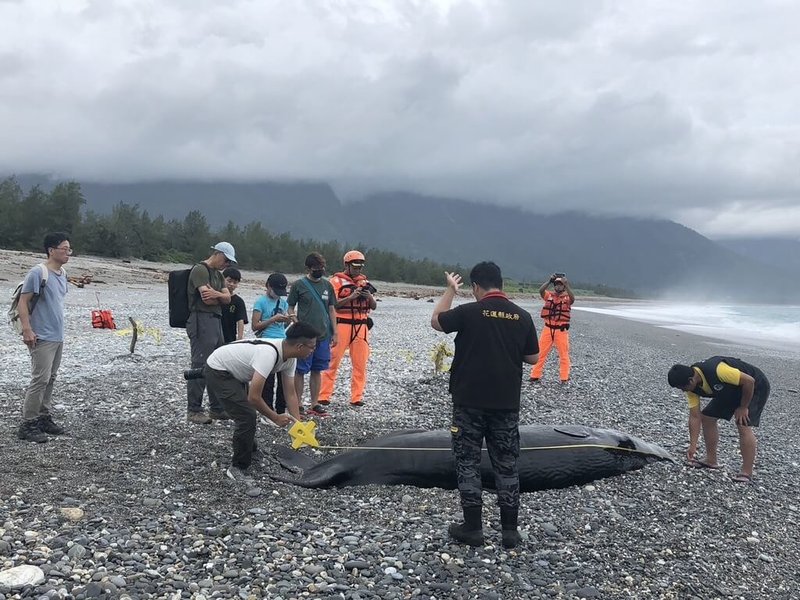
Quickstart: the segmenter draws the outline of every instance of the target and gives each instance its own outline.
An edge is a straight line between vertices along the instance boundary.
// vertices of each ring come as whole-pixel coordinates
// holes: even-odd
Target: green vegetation
[[[370,277],[376,280],[428,285],[444,285],[443,271],[456,271],[467,277],[468,270],[458,265],[445,265],[427,259],[411,260],[394,253],[358,244],[347,247],[336,241],[321,242],[310,239],[297,240],[286,234],[273,234],[264,229],[260,222],[253,222],[243,227],[230,222],[219,230],[212,230],[203,214],[196,210],[189,212],[183,220],[165,220],[162,216],[152,217],[138,206],[121,203],[115,205],[109,215],[84,210],[85,200],[78,182],[60,183],[49,193],[36,186],[25,192],[12,176],[0,182],[0,248],[39,250],[44,234],[49,231],[66,231],[72,236],[74,246],[79,253],[120,258],[136,258],[164,262],[191,263],[206,257],[212,244],[224,240],[233,244],[241,267],[261,271],[301,272],[306,254],[317,250],[327,258],[330,272],[338,270],[344,252],[355,247],[368,255]],[[597,284],[572,281],[575,294],[615,297],[635,297],[631,291]],[[536,296],[541,282],[518,282],[508,279],[504,287],[509,293]]]
[[[234,244],[240,267],[255,270],[293,272],[302,271],[305,257],[310,251],[317,251],[327,258],[330,272],[339,270],[343,253],[352,248],[336,242],[319,242],[311,239],[295,240],[287,234],[276,235],[265,230],[258,221],[241,227],[231,222],[219,230],[213,232],[200,211],[190,211],[182,221],[153,217],[135,205],[120,203],[113,208],[111,214],[100,215],[92,211],[82,211],[85,199],[77,182],[60,183],[48,194],[36,186],[26,193],[13,177],[0,181],[0,247],[9,249],[40,250],[43,236],[47,231],[65,231],[71,235],[77,253],[122,258],[132,257],[155,261],[190,263],[208,256],[212,244],[224,240]],[[356,248],[368,255],[369,276],[377,280],[442,286],[444,270],[464,272],[462,267],[443,265],[430,260],[410,260],[393,253],[356,244]]]
[[[434,346],[431,356],[434,367],[434,374],[437,375],[449,371],[450,367],[450,362],[446,362],[448,358],[452,358],[454,355],[447,342],[443,341]]]

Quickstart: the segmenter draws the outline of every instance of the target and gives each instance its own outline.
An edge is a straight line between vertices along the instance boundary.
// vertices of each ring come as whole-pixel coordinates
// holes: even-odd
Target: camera
[[[367,280],[361,280],[357,282],[358,289],[364,289],[368,291],[373,294],[377,293],[377,289]]]
[[[184,379],[189,380],[200,379],[204,378],[203,367],[199,367],[197,368],[187,369],[183,371]]]
[[[556,278],[565,278],[566,276],[566,274],[564,273],[560,273],[558,272],[554,274]]]

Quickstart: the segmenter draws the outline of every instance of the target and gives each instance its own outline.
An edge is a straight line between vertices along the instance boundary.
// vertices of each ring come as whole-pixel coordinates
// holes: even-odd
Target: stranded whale
[[[273,479],[309,488],[343,487],[373,484],[394,485],[409,485],[423,488],[434,487],[453,489],[457,488],[454,461],[450,450],[451,436],[448,430],[410,430],[395,432],[369,441],[356,448],[345,451],[320,462],[287,447],[278,447],[278,460],[283,467],[302,474],[297,478],[272,475]],[[520,427],[520,456],[518,462],[521,493],[577,485],[639,469],[654,461],[675,461],[665,449],[619,431],[570,425],[564,426],[527,425]],[[494,490],[494,477],[485,447],[481,469],[484,489]]]

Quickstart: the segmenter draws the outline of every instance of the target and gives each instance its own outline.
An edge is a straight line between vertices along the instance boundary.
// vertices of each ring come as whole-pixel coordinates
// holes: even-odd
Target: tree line
[[[335,241],[323,242],[311,239],[294,239],[288,233],[278,234],[270,233],[257,221],[241,227],[231,222],[214,231],[199,211],[190,211],[183,220],[165,220],[161,215],[153,217],[136,205],[118,203],[108,215],[84,209],[86,202],[78,182],[59,183],[48,193],[36,185],[25,192],[13,176],[0,182],[0,247],[21,250],[40,250],[43,237],[49,231],[66,231],[71,237],[76,253],[117,258],[136,258],[161,262],[192,263],[207,257],[213,244],[223,240],[234,244],[240,268],[263,271],[302,272],[306,255],[316,250],[328,259],[329,271],[339,270],[343,253],[352,248]],[[353,247],[367,254],[369,276],[376,280],[441,286],[444,270],[464,272],[459,265],[445,265],[427,259],[412,260],[391,252],[357,244]]]

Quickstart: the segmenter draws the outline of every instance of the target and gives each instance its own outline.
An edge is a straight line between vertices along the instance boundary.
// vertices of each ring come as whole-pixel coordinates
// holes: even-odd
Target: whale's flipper
[[[317,464],[312,458],[302,453],[287,446],[277,446],[277,458],[280,465],[284,468],[294,473],[301,473],[311,468]]]

